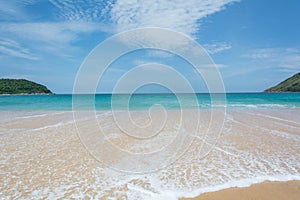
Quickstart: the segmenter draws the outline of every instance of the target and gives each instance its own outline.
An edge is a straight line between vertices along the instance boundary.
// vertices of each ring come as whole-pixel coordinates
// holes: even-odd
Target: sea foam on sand
[[[227,111],[222,131],[220,136],[208,155],[203,157],[203,139],[204,133],[210,122],[208,113],[204,112],[201,114],[199,127],[192,125],[195,110],[186,110],[191,119],[185,119],[189,124],[183,129],[179,129],[180,110],[167,111],[167,115],[170,119],[166,121],[165,125],[158,135],[152,138],[150,142],[134,140],[124,134],[115,123],[111,112],[97,112],[97,119],[105,134],[105,141],[110,142],[118,147],[134,153],[144,153],[163,148],[163,143],[167,143],[176,137],[176,131],[182,131],[195,137],[194,141],[184,154],[179,157],[174,163],[158,171],[142,174],[126,173],[115,170],[105,164],[112,158],[116,163],[118,155],[114,152],[102,158],[104,162],[100,162],[93,158],[81,142],[77,134],[78,125],[86,125],[88,130],[97,130],[97,127],[89,127],[91,116],[83,114],[81,119],[75,124],[72,112],[31,112],[4,111],[7,118],[0,121],[0,145],[1,149],[0,158],[0,199],[67,198],[122,199],[177,199],[183,197],[194,197],[204,193],[232,187],[244,187],[267,180],[274,181],[300,180],[300,109],[232,109]],[[138,123],[149,123],[149,112],[139,111],[131,111],[134,120]],[[126,165],[126,157],[122,160]],[[155,117],[161,117],[153,112]],[[119,166],[117,162],[114,166]]]

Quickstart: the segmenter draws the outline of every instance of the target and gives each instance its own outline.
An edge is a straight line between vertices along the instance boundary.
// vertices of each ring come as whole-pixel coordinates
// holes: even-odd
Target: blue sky
[[[114,34],[134,28],[149,27],[158,27],[167,28],[184,33],[195,39],[198,43],[205,47],[215,62],[222,75],[227,92],[252,92],[261,91],[300,71],[300,28],[299,24],[300,14],[300,1],[294,0],[274,0],[270,1],[264,0],[175,0],[165,1],[155,0],[151,1],[135,0],[110,0],[106,1],[94,0],[80,0],[76,1],[68,0],[0,0],[0,78],[26,78],[46,85],[56,93],[71,93],[76,74],[83,60],[96,45]],[[203,91],[203,84],[195,80],[190,66],[177,58],[157,52],[134,52],[127,57],[121,58],[112,65],[112,69],[106,73],[99,85],[98,92],[110,92],[117,78],[132,66],[154,61],[167,64],[177,69],[187,77],[197,91]]]

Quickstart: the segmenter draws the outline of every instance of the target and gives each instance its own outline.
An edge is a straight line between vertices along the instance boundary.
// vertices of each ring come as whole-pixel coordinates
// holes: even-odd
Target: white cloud
[[[8,32],[12,34],[17,35],[22,38],[37,40],[49,43],[55,42],[56,43],[68,43],[71,41],[76,39],[78,33],[89,33],[101,30],[101,26],[95,23],[79,22],[36,22],[38,23],[32,22],[34,23],[2,23],[0,28],[1,32]]]
[[[134,59],[133,64],[137,66],[149,63],[147,60],[135,60]]]
[[[109,1],[91,0],[75,0],[77,1],[71,0],[49,0],[52,4],[60,10],[60,16],[65,20],[76,21],[74,20],[89,21],[101,21],[105,20],[108,15],[108,13],[111,8],[112,2],[108,0]]]
[[[138,0],[109,0],[105,1],[93,0],[47,0],[59,10],[60,20],[55,22],[33,22],[29,19],[15,22],[1,22],[0,27],[1,35],[12,35],[12,38],[25,39],[39,45],[43,44],[43,50],[50,51],[58,51],[54,49],[71,49],[73,42],[80,38],[80,34],[98,32],[118,32],[134,28],[151,27],[157,27],[166,28],[184,33],[194,37],[200,26],[199,20],[224,9],[227,5],[238,0],[177,0],[167,0],[163,1],[157,0],[148,1]],[[11,12],[15,14],[21,12],[26,5],[37,3],[39,0],[12,0],[2,4],[10,8]],[[145,37],[145,42],[163,42],[163,46],[170,46],[174,49],[178,48],[184,41],[177,41],[177,38],[161,38],[161,36],[157,35],[159,39],[142,35],[141,37]],[[223,45],[211,51],[213,54],[230,47]],[[129,42],[136,41],[136,38],[132,38]],[[162,57],[168,55],[160,53]],[[8,49],[2,49],[4,52]],[[21,20],[17,16],[16,19]]]
[[[224,42],[219,42],[211,44],[206,44],[202,46],[207,50],[209,54],[214,54],[227,50],[231,49],[232,47],[231,45]]]
[[[80,40],[80,34],[89,34],[95,32],[101,32],[103,26],[98,23],[90,22],[84,22],[76,21],[70,22],[63,21],[65,22],[44,22],[14,23],[5,22],[0,23],[0,29],[1,33],[7,37],[16,38],[20,41],[25,41],[29,46],[33,47],[33,49],[44,52],[44,51],[49,52],[56,55],[66,57],[70,57],[67,52],[72,52],[75,48],[72,43],[75,41]],[[8,50],[2,49],[4,51]]]
[[[3,54],[11,56],[16,57],[33,60],[37,60],[38,59],[36,56],[32,55],[28,49],[24,48],[18,43],[15,41],[8,39],[4,38],[0,38],[0,53]]]
[[[243,56],[246,57],[254,59],[262,59],[275,57],[278,53],[278,50],[280,49],[272,48],[262,48],[260,49],[256,49],[245,55]]]
[[[61,17],[65,20],[85,21],[106,23],[110,25],[111,29],[101,30],[116,33],[136,28],[155,27],[167,29],[184,33],[195,39],[196,34],[199,30],[200,26],[200,20],[210,15],[222,10],[231,3],[239,0],[179,0],[154,0],[150,1],[138,0],[123,0],[107,1],[89,0],[85,1],[81,0],[76,1],[68,0],[51,0],[49,1],[60,10]],[[191,49],[190,40],[179,36],[175,34],[163,34],[159,31],[151,31],[151,33],[144,31],[140,31],[139,33],[130,35],[130,34],[123,35],[119,38],[124,44],[138,46],[142,48],[153,47],[157,48],[162,47],[169,49],[184,51],[189,51],[193,54],[193,49]],[[231,48],[231,45],[220,43],[210,49],[210,53],[216,53]],[[158,52],[156,56],[165,57],[170,55],[164,53]]]
[[[42,0],[6,0],[8,1],[3,0],[1,1],[0,2],[0,19],[5,20],[14,20],[14,22],[17,18],[19,20],[23,20],[27,19],[28,16],[26,15],[29,14],[25,11],[25,7],[28,5],[31,5],[36,3]]]
[[[200,27],[200,20],[210,15],[225,9],[227,5],[240,0],[237,0],[179,0],[153,0],[149,1],[141,0],[109,0],[105,1],[93,0],[80,0],[76,1],[70,0],[49,0],[54,6],[60,10],[60,16],[63,20],[72,21],[99,23],[105,23],[110,26],[110,29],[106,28],[101,28],[102,31],[111,33],[112,32],[117,33],[135,28],[154,27],[169,29],[173,31],[178,31],[186,34],[194,38]],[[125,35],[127,36],[119,39],[124,43],[139,45],[142,47],[157,46],[157,44],[164,47],[171,47],[168,49],[177,49],[188,45],[184,43],[188,41],[178,41],[177,37],[173,38],[169,38],[170,34],[163,37],[160,32],[157,32],[158,35],[141,32],[140,35]],[[219,44],[209,51],[212,53],[216,53],[231,48],[231,45],[225,44]],[[64,32],[61,37],[71,38],[74,34]],[[135,44],[136,41],[140,41],[141,44]],[[159,54],[162,56],[166,56],[166,54]],[[56,33],[54,29],[54,36]]]
[[[5,19],[11,19],[15,17],[19,18],[22,17],[23,13],[21,9],[11,2],[9,1],[0,1],[0,17],[2,20]]]
[[[26,43],[28,47],[30,47],[32,51],[39,51],[35,53],[46,52],[65,57],[70,57],[69,54],[76,49],[73,42],[81,39],[82,35],[80,34],[89,34],[95,32],[108,32],[108,29],[101,23],[92,21],[88,21],[84,18],[79,17],[72,21],[71,18],[67,19],[53,21],[50,15],[48,21],[40,21],[38,22],[31,18],[33,16],[27,6],[41,3],[41,1],[49,2],[49,0],[12,0],[8,1],[0,1],[0,20],[1,18],[0,27],[1,37],[10,38],[19,42],[20,43]],[[23,54],[25,52],[18,51],[2,46],[1,48],[1,52],[9,55],[21,57],[29,57]],[[67,1],[70,3],[76,5],[79,3],[84,3],[84,1]],[[83,7],[76,9],[80,14],[85,7],[81,5]],[[88,5],[92,8],[94,5]],[[72,13],[68,11],[63,13]]]
[[[4,76],[0,76],[0,78],[4,78],[15,79],[25,79],[32,80],[34,80],[32,79],[36,77],[32,75],[20,74],[11,74]]]
[[[262,48],[260,49],[256,49],[243,56],[244,57],[250,58],[254,60],[256,60],[265,65],[272,66],[273,68],[277,68],[278,70],[283,71],[296,72],[300,70],[300,50],[296,48]]]
[[[201,0],[203,1],[195,0],[170,0],[166,1],[156,0],[149,1],[139,0],[117,0],[113,6],[110,12],[112,20],[117,26],[117,30],[118,32],[134,28],[145,27],[155,27],[168,28],[177,31],[182,32],[191,36],[195,35],[199,28],[199,20],[204,18],[225,8],[226,5],[237,0]]]
[[[150,50],[146,53],[148,53],[148,56],[152,57],[165,58],[169,58],[174,56],[173,54],[165,51],[159,50]]]
[[[149,1],[141,0],[110,0],[106,1],[92,0],[80,0],[76,1],[70,0],[48,0],[61,11],[60,14],[63,19],[70,20],[101,21],[112,22],[114,26],[115,32],[119,32],[135,28],[150,27],[156,27],[167,28],[187,34],[194,37],[199,28],[199,20],[224,9],[226,5],[240,0],[201,0],[203,1],[195,0],[153,0]]]
[[[211,67],[216,68],[222,68],[229,67],[227,65],[218,63],[213,63],[215,64],[206,65],[206,67],[211,68]]]
[[[158,63],[145,63],[144,65],[140,65],[140,67],[142,70],[149,71],[156,71],[160,72],[164,71],[168,71],[169,69],[167,65],[163,65]]]

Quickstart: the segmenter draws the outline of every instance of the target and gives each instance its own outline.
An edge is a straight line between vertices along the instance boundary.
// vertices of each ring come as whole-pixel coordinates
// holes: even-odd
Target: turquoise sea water
[[[230,93],[226,95],[226,107],[229,108],[300,108],[300,93]],[[72,110],[72,95],[9,95],[7,96],[0,96],[0,110]],[[192,104],[192,99],[193,95],[189,94],[181,94],[179,99],[184,100],[184,106],[180,106],[177,96],[173,94],[135,94],[130,97],[129,108],[133,110],[140,110],[147,109],[154,105],[160,104],[167,109],[193,108],[197,107],[204,108],[211,108],[210,94],[197,94],[198,105]],[[111,105],[112,95],[108,94],[97,94],[95,97],[95,106],[97,110],[111,110]],[[128,95],[116,95],[114,99],[114,108],[121,109],[126,109]],[[91,95],[80,95],[78,107],[84,109],[94,107],[89,102]],[[188,104],[190,100],[191,104]]]

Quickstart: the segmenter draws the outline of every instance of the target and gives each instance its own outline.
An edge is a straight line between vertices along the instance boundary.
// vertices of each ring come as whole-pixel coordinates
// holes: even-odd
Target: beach
[[[120,200],[300,200],[300,17],[300,1],[202,0],[153,0],[0,0],[0,56],[1,60],[0,79],[0,200],[67,200],[71,199]]]
[[[251,108],[237,109],[227,109],[221,133],[212,137],[203,138],[209,126],[213,128],[215,124],[210,119],[209,110],[201,110],[200,126],[193,126],[197,110],[183,110],[185,119],[183,128],[179,129],[178,121],[182,111],[178,110],[166,110],[167,120],[164,127],[149,142],[137,140],[127,136],[115,125],[112,111],[99,111],[93,116],[83,112],[75,123],[72,111],[1,111],[0,129],[1,133],[0,175],[0,199],[9,199],[20,198],[24,199],[41,198],[55,199],[60,198],[128,199],[165,199],[194,198],[200,195],[200,199],[224,197],[231,199],[271,199],[266,194],[273,194],[278,198],[285,194],[290,200],[299,195],[300,168],[299,159],[300,121],[299,108],[265,109]],[[126,161],[127,157],[120,158],[118,151],[100,155],[102,160],[90,151],[78,135],[78,127],[82,127],[87,132],[97,130],[91,123],[95,115],[104,133],[103,142],[117,145],[121,149],[135,153],[145,153],[156,150],[160,152],[164,144],[174,140],[178,131],[184,132],[192,137],[193,143],[173,162],[155,172],[139,173],[128,173],[122,170],[124,166],[128,169],[137,169]],[[138,123],[147,124],[149,120],[149,111],[130,111],[133,120]],[[164,115],[154,110],[152,114],[157,123],[161,122]],[[117,111],[117,116],[127,122],[123,115],[123,111]],[[149,159],[149,166],[154,163]],[[161,160],[168,160],[163,156]]]
[[[290,181],[288,182],[265,182],[260,184],[256,184],[248,187],[242,188],[232,188],[223,190],[216,192],[206,193],[200,196],[195,198],[191,198],[183,199],[182,200],[222,200],[247,200],[251,199],[270,200],[270,199],[275,200],[280,200],[284,199],[295,200],[299,199],[300,193],[300,181]]]

